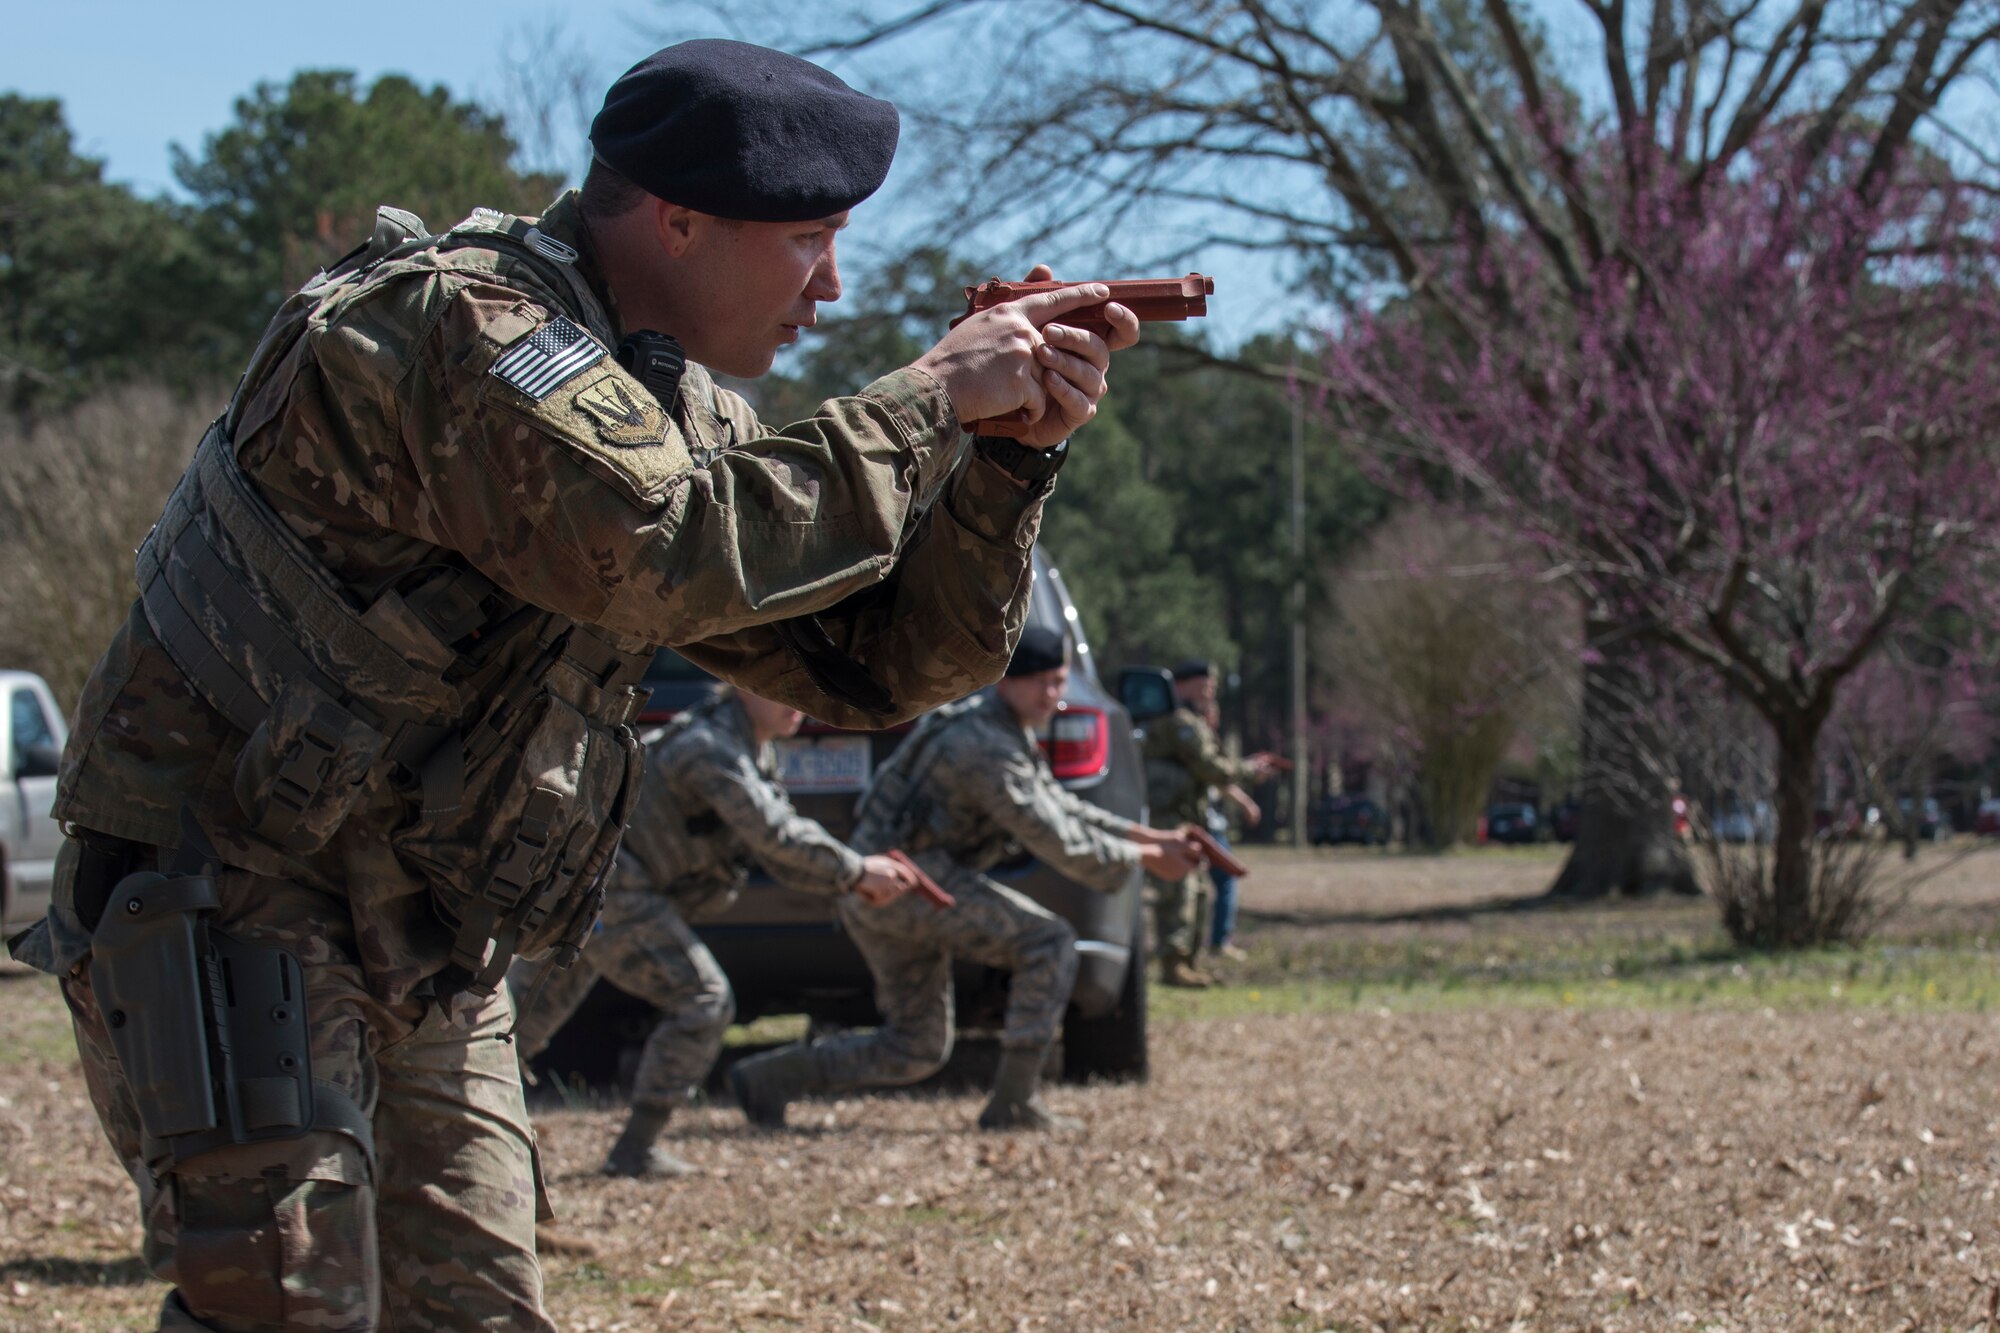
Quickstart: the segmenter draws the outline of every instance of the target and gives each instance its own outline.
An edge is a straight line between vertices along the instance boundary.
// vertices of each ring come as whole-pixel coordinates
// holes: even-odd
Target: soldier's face
[[[842,292],[834,244],[849,215],[844,212],[819,220],[796,223],[733,222],[695,214],[676,284],[673,332],[691,358],[719,372],[751,379],[769,371],[778,348],[792,343],[817,322],[817,304],[837,300]]]
[[[996,684],[996,690],[1025,727],[1038,731],[1047,727],[1060,707],[1069,676],[1069,667],[1065,665],[1031,675],[1004,678]]]
[[[1217,695],[1217,682],[1213,675],[1191,677],[1177,682],[1174,687],[1181,700],[1199,711],[1204,711],[1215,703]]]
[[[738,694],[739,701],[750,719],[753,730],[762,741],[795,735],[801,727],[804,715],[798,710],[786,704],[764,698],[739,689]]]

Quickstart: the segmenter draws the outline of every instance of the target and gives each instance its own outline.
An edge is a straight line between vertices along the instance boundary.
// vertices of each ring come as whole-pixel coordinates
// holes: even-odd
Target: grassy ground
[[[1147,1086],[1055,1090],[1052,1100],[1090,1126],[1073,1140],[980,1136],[972,1095],[844,1099],[805,1106],[798,1134],[754,1137],[726,1106],[688,1116],[675,1146],[707,1172],[671,1186],[605,1181],[593,1172],[619,1122],[616,1110],[552,1111],[540,1120],[564,1227],[597,1249],[549,1259],[550,1305],[563,1329],[1988,1329],[2000,1302],[2000,1216],[1993,1081],[2000,1041],[1984,1009],[2000,998],[1989,942],[2000,947],[2000,850],[1946,862],[1930,852],[1919,868],[1940,870],[1870,945],[1774,961],[1729,951],[1705,902],[1530,907],[1557,864],[1549,851],[1428,857],[1265,853],[1246,886],[1248,958],[1212,993],[1155,993],[1155,1079]],[[159,1292],[136,1262],[130,1193],[97,1135],[70,1058],[59,1000],[43,979],[0,968],[0,1329],[119,1328],[146,1324]]]

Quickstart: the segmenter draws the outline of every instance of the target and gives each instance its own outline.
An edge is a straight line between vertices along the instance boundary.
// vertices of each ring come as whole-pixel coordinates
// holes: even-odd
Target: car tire
[[[1065,1021],[1062,1038],[1064,1080],[1070,1082],[1102,1081],[1120,1083],[1145,1083],[1149,1074],[1147,1027],[1148,959],[1145,948],[1143,906],[1136,897],[1129,968],[1112,1011],[1098,1018],[1085,1018],[1072,1011]]]

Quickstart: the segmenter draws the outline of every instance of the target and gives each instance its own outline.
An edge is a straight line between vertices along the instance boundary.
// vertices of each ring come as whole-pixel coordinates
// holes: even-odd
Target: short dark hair
[[[594,157],[580,189],[579,206],[584,219],[593,223],[613,220],[633,210],[647,197],[644,190],[601,160]]]
[[[647,191],[598,159],[594,159],[580,190],[579,209],[586,222],[594,224],[611,221],[626,215],[651,196]],[[743,225],[738,219],[718,218],[719,222],[732,230]]]

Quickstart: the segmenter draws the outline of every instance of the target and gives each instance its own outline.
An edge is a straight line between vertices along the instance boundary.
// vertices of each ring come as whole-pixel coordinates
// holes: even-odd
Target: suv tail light
[[[1062,781],[1098,777],[1108,768],[1110,753],[1110,732],[1108,715],[1100,709],[1081,707],[1066,707],[1052,718],[1049,737],[1041,743],[1055,777]]]

